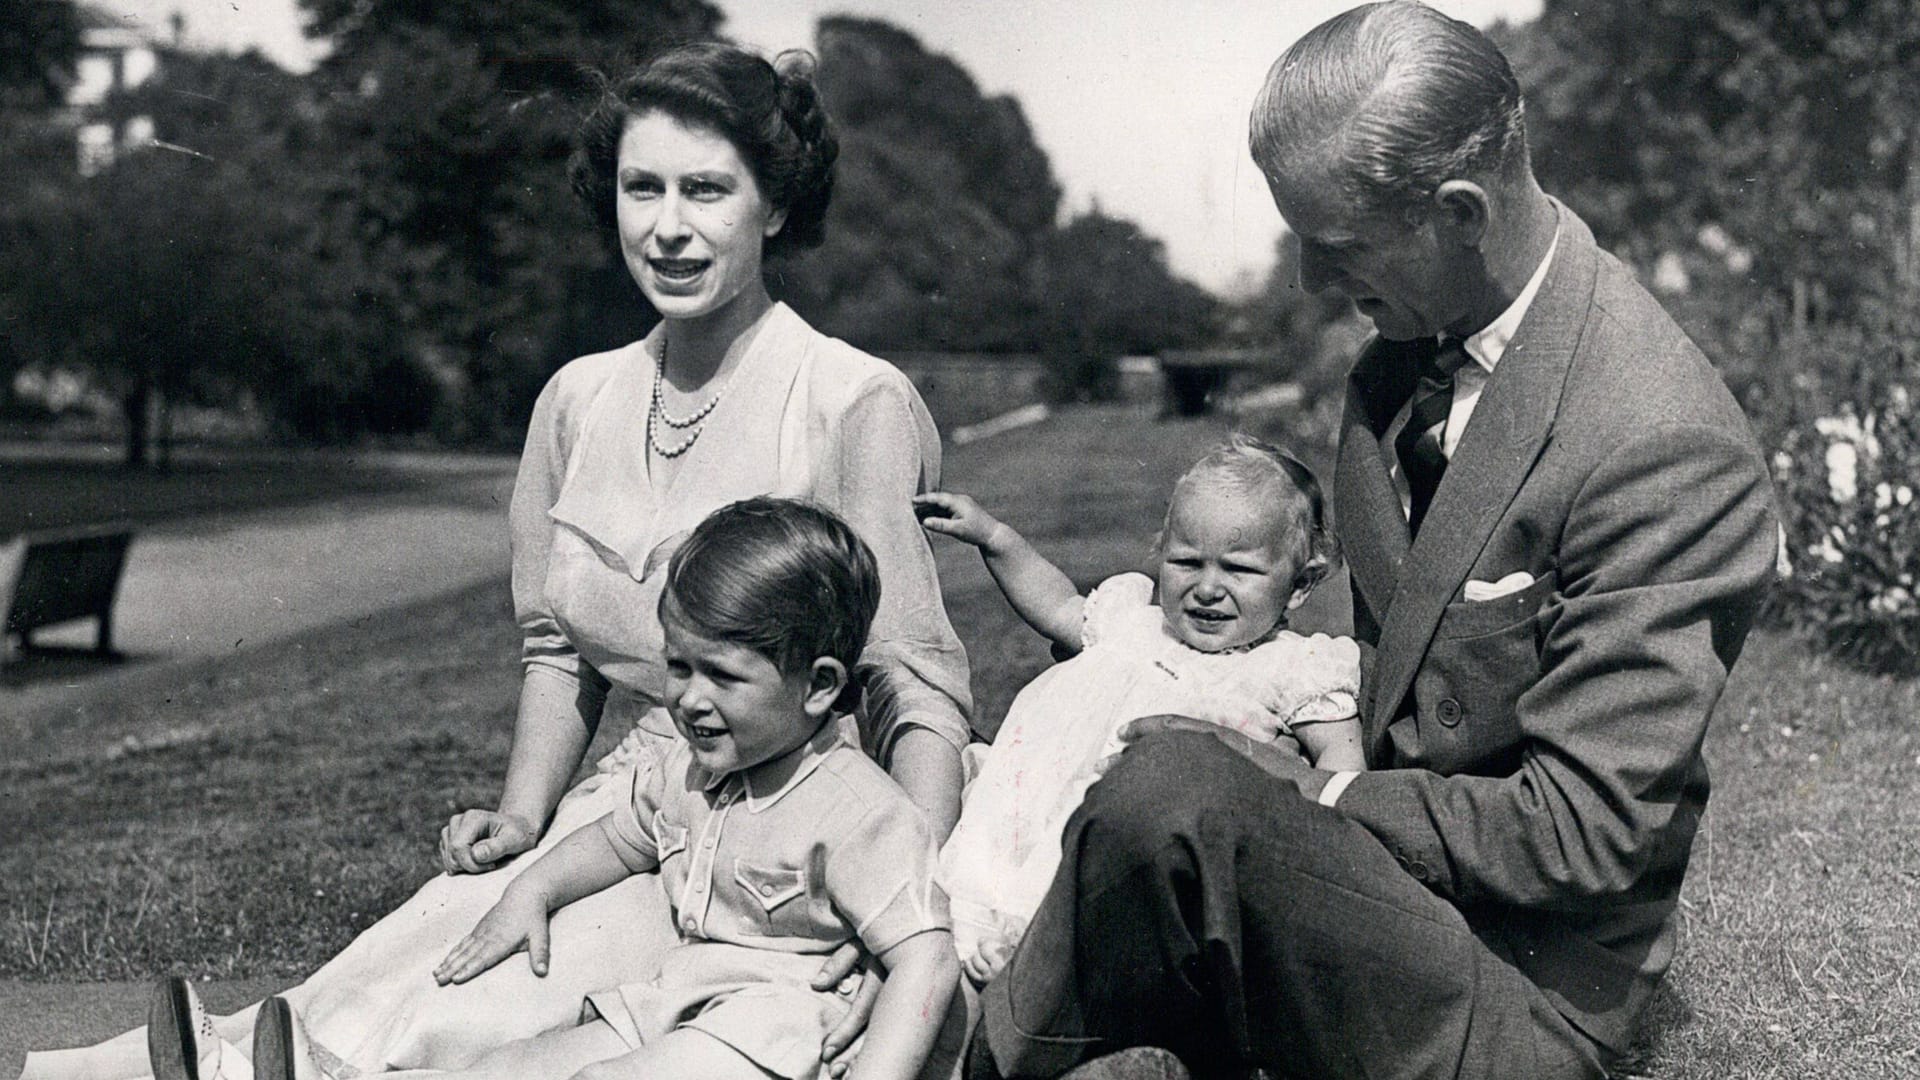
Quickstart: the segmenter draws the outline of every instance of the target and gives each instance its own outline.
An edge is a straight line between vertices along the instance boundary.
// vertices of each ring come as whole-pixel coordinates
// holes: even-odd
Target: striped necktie
[[[1443,450],[1444,433],[1452,402],[1455,372],[1471,360],[1460,338],[1444,338],[1436,351],[1419,369],[1419,379],[1411,398],[1407,422],[1395,440],[1395,450],[1410,492],[1409,527],[1416,534],[1438,488],[1447,463]]]

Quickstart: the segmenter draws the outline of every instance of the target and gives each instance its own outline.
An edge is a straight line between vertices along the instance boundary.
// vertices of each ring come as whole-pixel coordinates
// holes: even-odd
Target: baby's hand
[[[948,492],[933,492],[915,496],[913,500],[916,515],[927,530],[952,537],[977,547],[988,547],[1001,523],[966,495]]]
[[[992,980],[1006,965],[1025,932],[1026,922],[1003,914],[996,929],[982,936],[974,953],[963,961],[963,970],[969,979],[979,986],[983,986]]]

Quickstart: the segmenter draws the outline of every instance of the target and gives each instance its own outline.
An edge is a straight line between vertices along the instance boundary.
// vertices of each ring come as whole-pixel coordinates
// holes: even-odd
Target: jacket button
[[[1462,709],[1458,701],[1452,698],[1445,698],[1438,703],[1437,710],[1438,721],[1443,725],[1450,728],[1458,725],[1462,715]]]
[[[759,886],[759,892],[764,896],[771,896],[775,890],[773,886],[769,884],[763,884]]]

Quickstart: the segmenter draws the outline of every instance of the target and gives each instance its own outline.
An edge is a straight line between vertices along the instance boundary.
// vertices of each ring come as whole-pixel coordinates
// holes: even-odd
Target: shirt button
[[[1450,698],[1445,698],[1438,703],[1437,710],[1438,721],[1443,725],[1450,728],[1458,725],[1462,716],[1462,708],[1457,700]]]
[[[695,930],[697,925],[696,920],[689,916],[684,922],[684,928],[689,931]]]
[[[763,884],[759,886],[759,892],[764,896],[771,896],[775,891],[773,886],[769,884]]]
[[[714,838],[708,837],[703,843],[703,847],[711,851],[715,846],[716,842]]]

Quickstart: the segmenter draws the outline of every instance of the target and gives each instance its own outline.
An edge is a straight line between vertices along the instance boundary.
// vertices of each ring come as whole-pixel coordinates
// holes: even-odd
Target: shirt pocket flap
[[[769,914],[782,905],[806,893],[806,878],[804,870],[797,868],[756,866],[743,860],[735,859],[734,881]]]
[[[672,824],[666,820],[662,811],[656,810],[653,816],[653,829],[657,850],[657,860],[663,863],[671,856],[684,851],[688,847],[689,832],[688,828]]]

